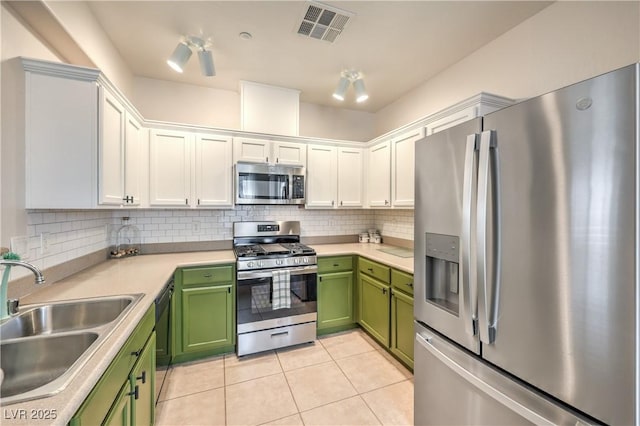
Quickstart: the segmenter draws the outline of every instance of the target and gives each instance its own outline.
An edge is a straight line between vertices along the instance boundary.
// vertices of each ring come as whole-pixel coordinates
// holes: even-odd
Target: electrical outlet
[[[48,232],[44,232],[40,234],[40,253],[41,255],[48,254],[50,251],[50,233]]]
[[[199,234],[201,231],[201,226],[200,222],[192,222],[191,227],[192,233],[195,234]]]

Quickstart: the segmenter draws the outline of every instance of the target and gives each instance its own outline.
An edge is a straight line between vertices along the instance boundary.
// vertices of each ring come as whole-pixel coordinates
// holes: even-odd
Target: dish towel
[[[272,310],[287,308],[291,308],[290,283],[290,272],[287,270],[281,270],[277,271],[272,271]]]

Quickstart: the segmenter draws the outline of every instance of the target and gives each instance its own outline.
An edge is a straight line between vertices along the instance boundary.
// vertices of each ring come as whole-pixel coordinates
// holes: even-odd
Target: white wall
[[[428,81],[376,114],[376,134],[383,134],[402,125],[438,111],[482,91],[517,99],[533,97],[635,62],[640,61],[640,2],[593,1],[561,1],[553,4]]]
[[[130,99],[133,95],[133,74],[118,52],[85,2],[81,1],[60,1],[44,0],[46,5],[66,30],[102,72]]]
[[[130,99],[145,119],[164,121],[231,129],[240,129],[240,99],[239,92],[216,89],[149,78],[135,77],[133,97]]]
[[[362,111],[335,108],[307,103],[300,103],[300,128],[299,134],[302,136],[367,142],[375,137],[375,114]]]

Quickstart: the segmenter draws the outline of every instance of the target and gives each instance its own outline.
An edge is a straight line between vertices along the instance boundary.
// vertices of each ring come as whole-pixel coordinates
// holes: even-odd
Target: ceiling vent
[[[316,39],[334,43],[339,35],[340,35],[350,20],[356,14],[315,2],[309,2],[303,17],[297,31],[298,34]]]

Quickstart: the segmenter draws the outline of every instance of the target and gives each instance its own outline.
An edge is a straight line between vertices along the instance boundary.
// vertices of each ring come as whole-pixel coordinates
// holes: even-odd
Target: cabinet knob
[[[343,201],[340,201],[340,206],[343,206]]]
[[[335,202],[336,201],[332,200],[331,205],[334,206]]]
[[[131,355],[137,357],[139,357],[141,353],[141,348],[140,350],[131,352]]]
[[[407,286],[412,287],[413,287],[413,283],[408,283]]]
[[[386,294],[387,291],[386,288],[383,288],[382,290],[383,294]]]
[[[385,205],[388,205],[390,203],[388,202],[390,201],[386,200],[384,201]]]

